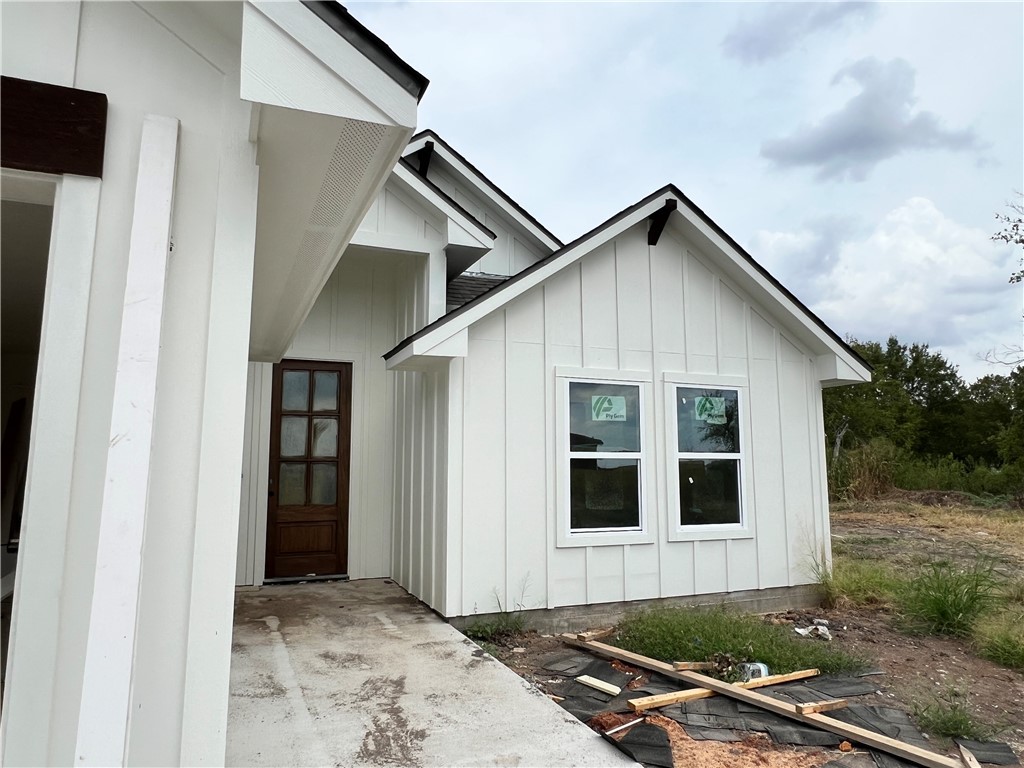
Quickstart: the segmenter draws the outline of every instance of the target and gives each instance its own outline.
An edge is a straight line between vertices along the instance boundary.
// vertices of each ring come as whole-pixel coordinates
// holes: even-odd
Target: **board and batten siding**
[[[495,233],[495,247],[467,270],[471,272],[511,276],[530,266],[548,254],[546,250],[541,252],[536,245],[531,243],[524,231],[505,216],[500,215],[492,204],[486,204],[480,196],[446,170],[432,167],[429,173],[430,181],[434,183],[478,221]]]
[[[758,589],[812,583],[810,561],[828,539],[819,383],[814,373],[814,357],[786,334],[779,323],[714,269],[714,263],[670,227],[655,247],[647,246],[646,225],[637,225],[470,327],[468,357],[451,361],[449,372],[449,429],[462,431],[450,446],[445,616]],[[596,377],[603,371],[642,372],[648,380],[644,421],[647,525],[652,534],[650,543],[558,547],[558,471],[565,457],[558,455],[558,399],[565,395],[557,368],[586,369]],[[675,436],[668,433],[665,373],[682,382],[687,375],[746,377],[749,433],[744,438],[749,538],[670,540],[670,472],[676,472]]]
[[[407,373],[389,374],[381,356],[399,340],[421,328],[426,318],[426,257],[409,254],[374,252],[352,247],[343,256],[284,358],[346,362],[353,364],[349,529],[349,576],[353,578],[391,577],[392,569],[393,443],[396,393],[405,392]],[[239,540],[236,582],[240,585],[262,583],[265,563],[272,364],[250,362]]]

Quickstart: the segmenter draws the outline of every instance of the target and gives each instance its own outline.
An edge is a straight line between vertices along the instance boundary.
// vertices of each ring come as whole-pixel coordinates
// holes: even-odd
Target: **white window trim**
[[[556,449],[558,458],[556,474],[557,512],[556,547],[617,546],[655,542],[648,506],[648,489],[649,463],[654,452],[649,449],[649,430],[647,422],[647,402],[650,392],[652,377],[650,373],[557,367],[555,371],[557,400],[556,415]],[[570,471],[571,452],[569,445],[569,390],[571,382],[602,383],[637,386],[639,397],[640,450],[636,453],[588,453],[586,458],[607,458],[616,459],[639,458],[639,485],[640,525],[635,528],[591,529],[573,532],[571,528]]]
[[[665,405],[665,470],[667,475],[669,520],[667,528],[669,541],[748,539],[755,537],[753,492],[748,466],[751,460],[749,448],[750,432],[748,380],[744,377],[678,373],[664,373],[663,377]],[[678,449],[678,427],[676,390],[680,387],[704,388],[713,387],[737,391],[740,435],[740,451],[736,453],[681,453]],[[678,462],[682,457],[696,459],[711,459],[734,458],[739,460],[740,505],[740,523],[701,525],[680,525],[681,513]]]

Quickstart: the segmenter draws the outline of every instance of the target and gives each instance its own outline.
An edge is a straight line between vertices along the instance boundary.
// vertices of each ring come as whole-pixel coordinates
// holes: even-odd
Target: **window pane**
[[[332,505],[336,503],[337,497],[337,466],[333,464],[312,464],[311,504]]]
[[[313,442],[312,455],[316,457],[337,457],[338,429],[338,420],[330,418],[313,418]]]
[[[281,457],[302,457],[306,455],[306,443],[308,418],[304,416],[283,416],[281,420]]]
[[[739,461],[734,459],[688,460],[679,460],[679,473],[681,525],[735,524],[740,522]]]
[[[615,452],[640,452],[639,386],[583,382],[569,382],[570,414],[570,451]]]
[[[278,494],[278,505],[305,505],[305,492],[306,464],[284,463],[280,465],[280,476]]]
[[[739,453],[738,393],[734,390],[725,390],[709,388],[692,388],[680,387],[676,389],[679,452],[700,453]]]
[[[638,528],[640,524],[639,477],[639,460],[585,459],[570,459],[570,476],[571,509],[570,522],[572,530],[581,530],[601,528]]]
[[[338,396],[339,376],[337,372],[329,371],[316,371],[314,375],[314,388],[313,411],[338,411]]]
[[[309,371],[284,371],[282,378],[282,409],[288,411],[308,411],[309,379]]]

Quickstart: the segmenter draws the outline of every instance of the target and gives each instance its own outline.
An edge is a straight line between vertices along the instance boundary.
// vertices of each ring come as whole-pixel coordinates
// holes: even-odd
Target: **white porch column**
[[[234,597],[235,548],[238,534],[248,362],[258,191],[258,169],[255,163],[256,145],[249,140],[250,103],[235,99],[224,121],[217,219],[212,273],[197,498],[181,739],[181,765],[222,765],[225,760]],[[238,92],[238,82],[226,78],[227,98]]]
[[[131,701],[131,685],[151,458],[164,297],[177,162],[179,123],[175,118],[148,115],[143,122],[124,300],[95,573],[76,746],[76,765],[108,766],[125,764]]]

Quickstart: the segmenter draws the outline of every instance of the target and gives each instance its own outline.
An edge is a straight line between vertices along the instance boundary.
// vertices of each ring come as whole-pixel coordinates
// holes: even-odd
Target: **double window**
[[[563,470],[560,474],[566,513],[561,517],[559,546],[607,544],[654,541],[646,506],[645,477],[651,470],[654,453],[646,445],[653,439],[644,420],[645,396],[650,388],[650,381],[623,380],[620,373],[609,379],[562,378],[565,408],[559,427],[563,432]],[[665,394],[667,455],[659,459],[655,469],[660,485],[669,491],[668,539],[719,538],[748,535],[744,495],[745,387],[721,377],[678,378],[666,376]],[[731,384],[718,385],[724,379]]]

